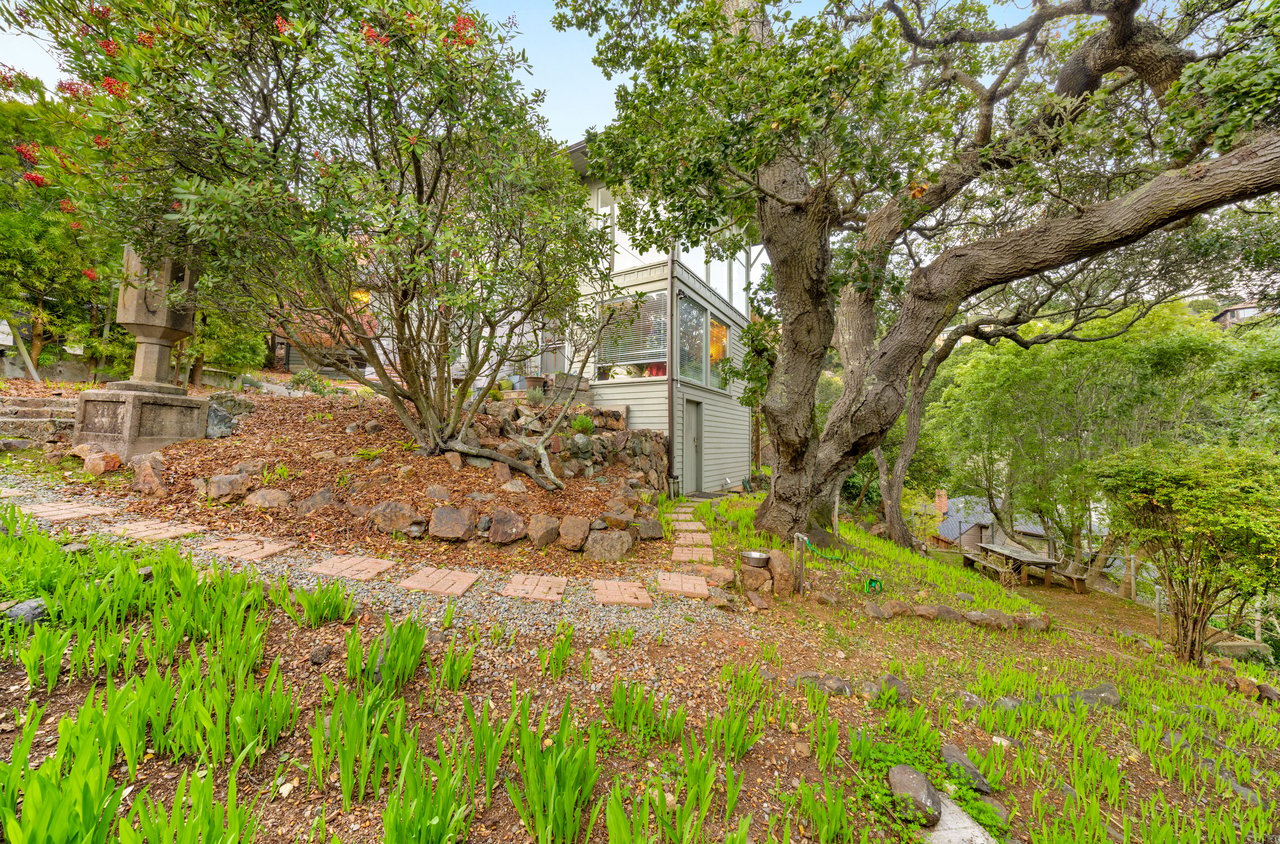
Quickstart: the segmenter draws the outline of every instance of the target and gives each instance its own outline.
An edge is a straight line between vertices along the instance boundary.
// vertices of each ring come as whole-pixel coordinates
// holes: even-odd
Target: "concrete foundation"
[[[175,442],[203,438],[207,429],[208,400],[167,392],[152,392],[136,389],[143,385],[121,382],[104,389],[86,391],[79,396],[73,443],[96,443],[118,454],[125,461],[136,455],[148,453]],[[118,389],[126,384],[134,389]]]

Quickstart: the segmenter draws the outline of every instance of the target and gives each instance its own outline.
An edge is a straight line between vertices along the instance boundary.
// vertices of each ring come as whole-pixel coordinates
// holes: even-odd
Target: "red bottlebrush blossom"
[[[73,230],[83,230],[83,224],[78,221],[72,221],[70,224],[70,228]]]
[[[119,99],[127,98],[129,93],[129,88],[128,84],[112,77],[105,77],[102,82],[102,86],[110,95]]]
[[[33,166],[38,163],[38,154],[39,146],[36,144],[21,143],[12,147],[22,160],[28,164]]]
[[[452,28],[457,35],[462,35],[468,32],[474,28],[475,22],[473,18],[467,15],[458,14]]]
[[[366,24],[363,28],[363,34],[367,44],[377,44],[385,46],[389,43],[389,37],[380,33],[372,26]]]
[[[110,140],[100,135],[94,135],[93,144],[100,149],[107,149],[110,145]]]
[[[116,41],[109,39],[102,39],[98,43],[103,52],[110,57],[115,57],[119,54],[120,46]]]
[[[93,29],[87,24],[80,24],[77,28],[77,34],[81,37],[90,37],[93,33]]]
[[[87,268],[82,270],[82,275],[86,278],[92,281],[97,280],[98,276],[95,270],[91,268]]]
[[[64,213],[75,213],[76,207],[73,201],[66,199],[64,199],[59,202],[60,211]]]
[[[22,177],[26,181],[36,187],[39,188],[45,187],[48,183],[44,176],[38,173],[32,172],[25,172]]]
[[[284,34],[292,28],[291,22],[279,15],[277,15],[274,22],[275,27],[279,34]]]
[[[153,33],[147,32],[139,32],[136,39],[138,44],[149,49],[154,46],[154,37]]]
[[[93,86],[88,83],[77,82],[70,80],[63,80],[58,83],[57,90],[61,93],[73,99],[88,99],[92,97],[94,92]]]
[[[103,21],[110,19],[112,15],[112,8],[104,5],[90,4],[89,9],[89,13]]]

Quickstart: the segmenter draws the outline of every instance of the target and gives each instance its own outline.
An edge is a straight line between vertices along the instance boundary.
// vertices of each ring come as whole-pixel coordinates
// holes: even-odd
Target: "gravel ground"
[[[654,570],[636,570],[627,578],[644,582],[654,602],[650,608],[603,606],[594,601],[588,578],[571,578],[561,603],[551,603],[506,597],[499,594],[509,575],[458,565],[459,570],[479,571],[480,578],[455,604],[454,627],[461,629],[475,623],[483,631],[495,630],[531,638],[551,637],[560,621],[572,622],[581,641],[596,642],[614,631],[633,630],[641,642],[659,638],[667,644],[694,643],[705,637],[710,629],[727,630],[740,639],[760,640],[762,617],[746,612],[744,602],[713,588],[711,592],[729,598],[732,606],[744,612],[726,612],[705,601],[658,593],[653,581]],[[329,550],[299,546],[250,565],[220,557],[199,548],[222,536],[211,533],[184,538],[176,543],[201,564],[256,569],[264,579],[273,582],[283,575],[294,588],[311,588],[323,579],[305,570],[333,553]],[[448,601],[445,597],[406,590],[396,584],[407,575],[399,566],[383,580],[376,578],[366,582],[343,580],[365,612],[387,612],[396,618],[412,613],[437,623],[443,618]],[[96,495],[91,489],[76,490],[74,495],[53,479],[11,471],[0,472],[0,486],[23,491],[26,495],[5,500],[9,504],[28,504],[70,500],[119,507],[119,499]],[[52,534],[79,537],[94,535],[105,541],[127,541],[104,533],[107,527],[138,520],[124,513],[103,518],[74,520],[53,525],[39,521],[40,526]],[[354,546],[342,553],[359,554],[372,552]]]

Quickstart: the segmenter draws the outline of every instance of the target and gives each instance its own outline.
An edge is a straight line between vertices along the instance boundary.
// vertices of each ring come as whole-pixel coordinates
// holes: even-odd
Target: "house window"
[[[707,317],[707,310],[688,298],[680,299],[679,308],[680,341],[679,348],[679,374],[681,379],[698,383],[706,383]]]
[[[605,305],[606,315],[610,317],[610,324],[606,327],[597,356],[597,378],[624,377],[666,376],[668,333],[667,293],[660,292],[645,295],[637,301],[634,297],[615,300]]]
[[[728,382],[717,365],[728,356],[728,327],[712,317],[709,324],[709,359],[712,382],[721,389],[728,389]]]

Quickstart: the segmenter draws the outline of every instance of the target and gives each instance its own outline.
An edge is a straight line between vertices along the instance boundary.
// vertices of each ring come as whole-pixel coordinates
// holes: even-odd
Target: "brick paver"
[[[31,494],[22,490],[8,488],[0,488],[0,499],[3,499],[23,496]]]
[[[629,581],[607,580],[594,580],[592,584],[595,600],[602,605],[620,605],[638,607],[652,607],[652,599],[641,583]]]
[[[673,530],[680,532],[706,532],[706,526],[702,522],[696,521],[672,521]]]
[[[675,540],[676,545],[681,546],[712,546],[711,534],[704,532],[702,533],[677,533]]]
[[[54,523],[92,517],[109,515],[115,512],[112,508],[83,504],[76,502],[54,502],[45,504],[25,505],[21,509],[32,517]]]
[[[661,591],[693,598],[709,598],[709,589],[705,578],[694,575],[665,572],[658,572],[657,577],[657,588]]]
[[[678,562],[705,561],[709,562],[714,560],[712,548],[700,546],[678,546],[673,549],[672,560]]]
[[[394,566],[393,561],[365,556],[355,555],[341,555],[330,557],[307,570],[318,575],[341,577],[362,581],[368,581],[378,574]]]
[[[201,525],[189,524],[176,524],[158,520],[141,520],[111,527],[107,533],[139,541],[162,541],[175,539],[194,534],[204,533],[204,529]]]
[[[215,542],[202,546],[202,550],[215,552],[222,556],[249,562],[256,562],[296,546],[297,543],[287,541],[267,539],[246,535],[238,535],[229,539]]]
[[[515,574],[507,585],[499,593],[504,596],[525,598],[550,602],[558,602],[562,599],[564,591],[568,583],[567,578],[554,576]]]
[[[453,597],[460,597],[478,580],[479,574],[456,570],[427,567],[415,573],[408,578],[400,582],[400,586],[406,589]]]

